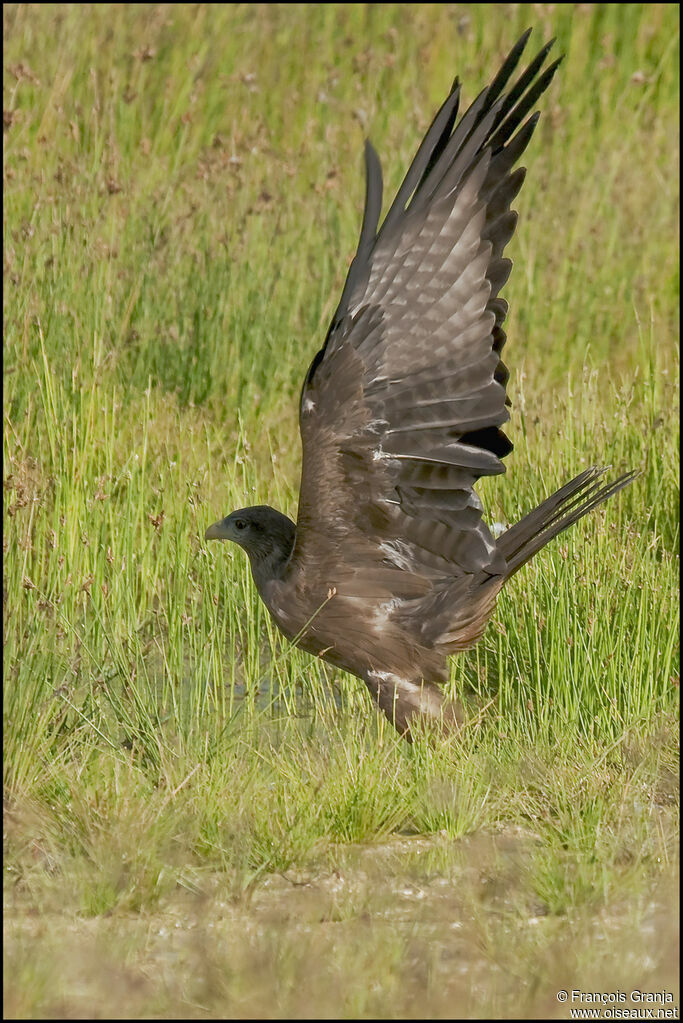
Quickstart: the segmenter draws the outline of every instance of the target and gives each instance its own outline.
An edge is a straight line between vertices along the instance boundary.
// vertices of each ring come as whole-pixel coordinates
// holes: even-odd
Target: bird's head
[[[295,524],[286,516],[271,507],[263,505],[246,508],[235,511],[210,526],[205,533],[205,539],[230,540],[244,549],[249,556],[254,576],[259,583],[257,576],[275,575],[289,557],[293,548],[296,530]]]

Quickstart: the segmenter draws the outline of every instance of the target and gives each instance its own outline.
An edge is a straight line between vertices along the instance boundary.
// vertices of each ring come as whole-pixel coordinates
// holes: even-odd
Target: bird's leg
[[[409,681],[386,672],[370,671],[364,679],[377,705],[391,723],[408,741],[412,741],[411,728],[418,720],[431,722],[446,730],[457,729],[461,723],[461,717],[455,704],[446,700],[439,686],[425,681]]]

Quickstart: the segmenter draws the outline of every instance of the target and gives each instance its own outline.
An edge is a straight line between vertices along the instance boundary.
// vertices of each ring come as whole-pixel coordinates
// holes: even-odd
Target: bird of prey
[[[409,741],[417,718],[437,720],[456,728],[460,714],[443,696],[449,656],[470,647],[481,637],[503,583],[553,538],[630,482],[634,472],[604,484],[602,468],[584,471],[495,539],[473,487],[480,477],[501,474],[512,445],[500,428],[509,418],[506,389],[509,373],[501,359],[507,303],[499,296],[512,268],[503,251],[515,230],[517,215],[510,207],[524,180],[525,168],[514,168],[531,139],[539,114],[527,116],[552,79],[560,60],[542,70],[552,43],[546,44],[514,83],[509,85],[530,34],[525,32],[493,79],[458,121],[460,90],[458,78],[432,123],[380,228],[382,176],[379,158],[369,141],[365,145],[366,197],[359,243],[334,318],[305,378],[299,404],[303,460],[297,523],[267,505],[240,509],[207,528],[206,539],[232,540],[246,551],[256,587],[277,627],[300,647],[361,678],[382,712]]]

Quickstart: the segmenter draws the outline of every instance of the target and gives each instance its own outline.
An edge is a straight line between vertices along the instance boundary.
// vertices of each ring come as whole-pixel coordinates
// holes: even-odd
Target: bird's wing
[[[501,460],[512,448],[500,427],[508,418],[506,390],[508,372],[500,358],[507,305],[498,295],[512,268],[502,251],[514,232],[517,216],[510,208],[526,172],[513,167],[528,144],[539,115],[526,116],[553,77],[558,61],[541,71],[552,42],[545,46],[512,86],[505,92],[528,38],[528,31],[512,50],[490,86],[482,92],[456,124],[460,88],[457,80],[429,129],[378,232],[382,193],[381,167],[374,149],[366,143],[367,191],[359,246],[323,347],[312,362],[301,395],[300,420],[303,448],[303,465],[294,559],[300,564],[325,557],[328,577],[333,583],[336,563],[349,565],[353,550],[400,570],[432,579],[460,576],[484,570],[494,575],[505,572],[505,561],[482,518],[482,507],[472,487],[479,477],[504,472]]]

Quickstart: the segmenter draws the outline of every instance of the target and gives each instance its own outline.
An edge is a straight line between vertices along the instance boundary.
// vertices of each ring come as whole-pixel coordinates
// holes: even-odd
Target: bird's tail
[[[606,469],[594,466],[584,471],[556,492],[498,538],[497,545],[507,562],[508,569],[506,577],[510,577],[551,540],[581,518],[627,485],[638,475],[637,471],[629,472],[611,483],[604,484],[600,482]]]

